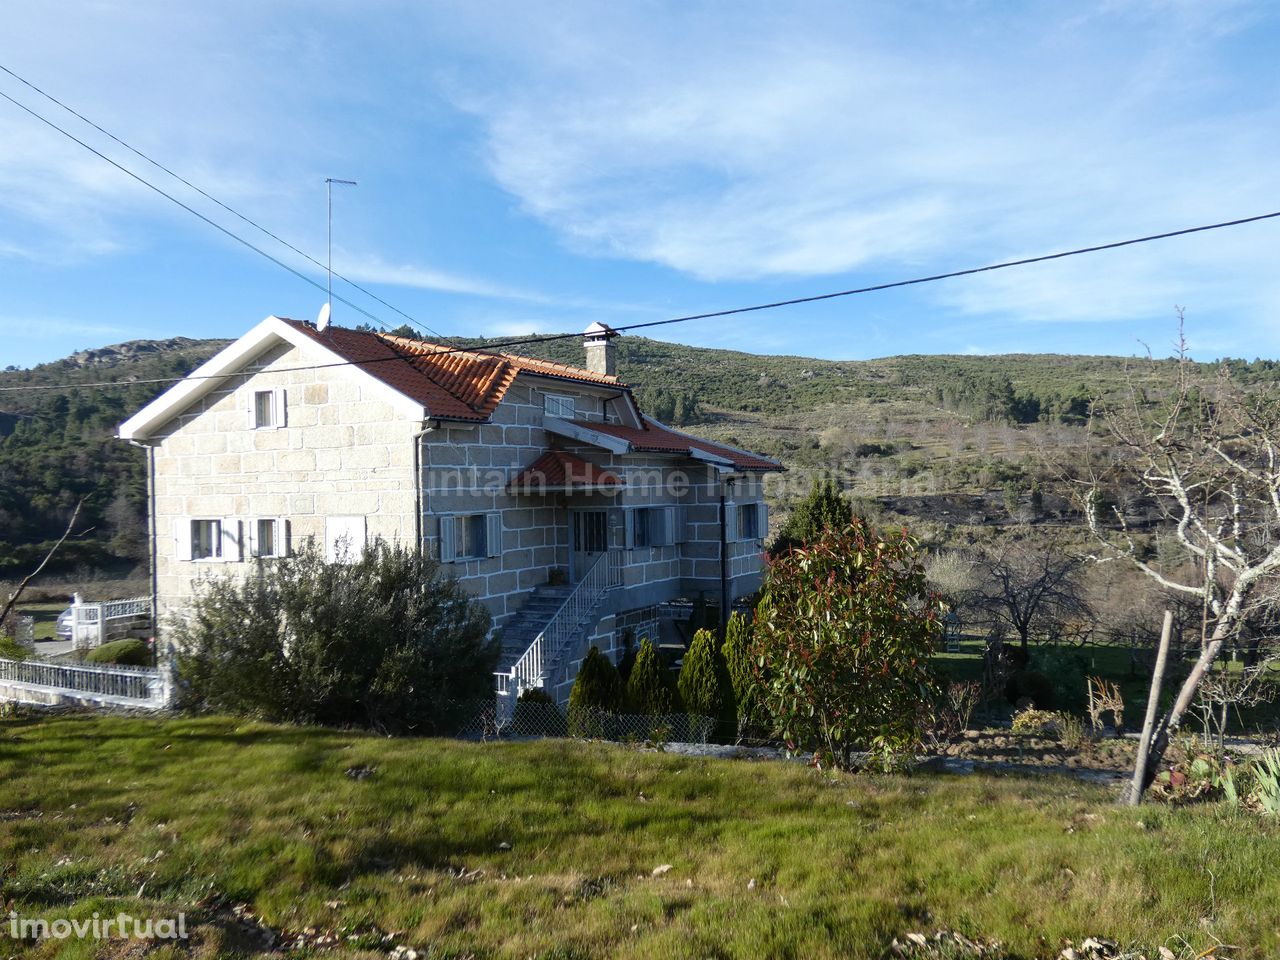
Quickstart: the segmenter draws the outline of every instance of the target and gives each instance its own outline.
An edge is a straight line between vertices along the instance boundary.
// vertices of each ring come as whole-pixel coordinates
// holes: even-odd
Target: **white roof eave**
[[[197,401],[230,379],[244,374],[244,367],[254,358],[276,343],[289,343],[301,351],[314,347],[333,361],[341,362],[345,359],[320,343],[300,333],[278,317],[270,316],[193,371],[121,424],[116,435],[121,439],[138,442],[147,440],[161,427],[181,414]],[[415,421],[424,421],[430,416],[424,406],[363,370],[353,363],[351,368],[377,391],[383,393],[386,399]]]

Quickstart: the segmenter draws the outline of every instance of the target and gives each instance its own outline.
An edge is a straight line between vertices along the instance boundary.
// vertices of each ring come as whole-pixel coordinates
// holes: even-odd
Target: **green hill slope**
[[[1038,447],[1071,444],[1089,398],[1137,387],[1155,396],[1170,384],[1172,361],[1153,365],[1119,358],[1039,355],[902,357],[844,362],[690,347],[635,336],[617,340],[620,377],[637,387],[641,402],[654,416],[780,457],[794,472],[790,488],[775,495],[784,506],[810,471],[836,471],[855,494],[871,498],[981,492],[1034,482],[1031,452]],[[162,341],[140,341],[84,352],[30,369],[0,371],[0,388],[31,388],[0,393],[0,578],[28,570],[61,532],[76,501],[85,497],[79,535],[59,554],[59,568],[127,566],[145,557],[145,477],[142,451],[112,438],[116,426],[166,387],[149,381],[185,375],[227,342],[178,338]],[[582,342],[576,338],[510,349],[567,363],[582,364]],[[1232,364],[1242,379],[1273,380],[1279,372],[1271,361]],[[495,341],[467,340],[458,345],[482,346]],[[103,379],[125,386],[90,387]]]

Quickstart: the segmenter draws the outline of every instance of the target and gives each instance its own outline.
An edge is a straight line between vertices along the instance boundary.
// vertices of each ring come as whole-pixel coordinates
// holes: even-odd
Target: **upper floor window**
[[[544,415],[572,421],[576,415],[575,398],[571,396],[552,394],[544,394]]]
[[[654,547],[671,545],[676,542],[678,523],[674,506],[634,508],[628,512],[627,543],[628,547]]]
[[[366,518],[362,516],[327,516],[325,520],[325,539],[326,559],[331,562],[353,563],[359,560],[367,542],[367,531]]]
[[[761,540],[767,532],[767,506],[762,502],[739,504],[737,508],[737,523],[736,535],[729,539],[752,540]]]
[[[230,518],[181,518],[175,524],[176,556],[181,561],[238,561],[242,559],[241,522]]]
[[[282,427],[286,424],[286,398],[284,389],[278,388],[267,390],[254,391],[251,413],[251,423],[253,429],[268,429]]]

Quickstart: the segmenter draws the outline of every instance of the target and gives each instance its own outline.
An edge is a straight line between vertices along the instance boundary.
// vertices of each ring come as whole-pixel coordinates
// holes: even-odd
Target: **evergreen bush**
[[[122,639],[103,644],[89,651],[85,658],[87,663],[139,666],[151,666],[153,662],[152,653],[147,643],[140,639]]]
[[[751,628],[746,618],[739,612],[731,616],[727,626],[725,641],[721,653],[731,682],[739,735],[743,734],[747,727],[759,721],[759,690],[755,667],[751,655]]]
[[[715,636],[709,629],[696,633],[683,662],[678,681],[678,692],[687,713],[708,717],[717,723],[712,738],[720,742],[732,741],[738,732],[733,684],[722,654],[717,645]]]
[[[768,551],[771,558],[783,556],[792,549],[815,541],[827,531],[843,529],[855,518],[851,501],[842,494],[832,479],[828,478],[824,480],[815,480],[808,495],[793,508]]]
[[[191,616],[174,622],[170,630],[188,708],[254,715],[270,720],[341,726],[368,726],[392,733],[441,733],[473,715],[478,701],[493,697],[492,675],[500,651],[497,642],[489,638],[489,613],[433,560],[419,552],[379,542],[366,547],[353,562],[329,562],[313,541],[295,555],[263,564],[258,576],[243,578],[228,573],[203,581]]]
[[[921,738],[921,704],[932,701],[936,687],[931,671],[931,655],[941,632],[941,602],[929,589],[915,541],[904,532],[884,538],[858,519],[843,527],[828,530],[808,545],[795,548],[770,564],[757,610],[752,655],[762,667],[764,704],[775,733],[795,748],[813,750],[818,760],[848,770],[857,751],[868,751],[872,762],[885,768],[897,766],[913,753]]]
[[[553,697],[541,688],[528,688],[521,693],[517,700],[512,723],[514,732],[519,735],[562,737],[567,736],[568,730],[566,718]]]
[[[662,715],[682,712],[679,693],[671,673],[666,667],[657,648],[645,637],[641,642],[627,685],[627,706],[633,713],[651,715]]]
[[[606,734],[605,714],[621,712],[624,704],[624,689],[616,668],[597,647],[592,646],[583,662],[570,694],[568,709],[567,727],[570,736],[587,737],[600,737]]]

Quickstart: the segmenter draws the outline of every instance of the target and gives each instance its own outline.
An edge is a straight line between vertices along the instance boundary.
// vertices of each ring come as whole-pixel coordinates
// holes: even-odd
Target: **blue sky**
[[[865,285],[1280,209],[1280,9],[1274,3],[1174,2],[595,3],[241,2],[9,0],[0,62],[323,261],[326,176],[358,180],[359,187],[335,189],[335,267],[446,336],[579,330],[595,319],[617,325]],[[1167,353],[1181,304],[1199,357],[1280,355],[1280,220],[1052,264],[663,330],[661,338],[758,352],[860,358],[906,353],[1016,352]],[[324,295],[237,245],[0,100],[0,366],[38,363],[81,349],[141,337],[236,336],[268,314],[314,318]],[[125,152],[3,74],[0,88],[321,281],[324,276]],[[393,326],[401,318],[339,285]],[[364,318],[337,304],[335,321],[352,326]]]

